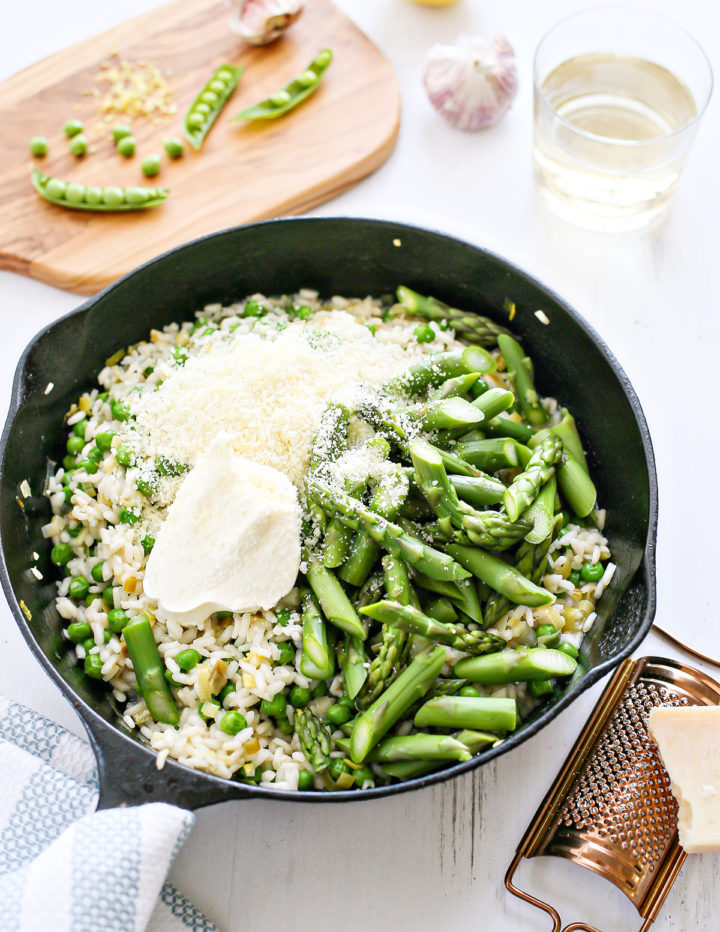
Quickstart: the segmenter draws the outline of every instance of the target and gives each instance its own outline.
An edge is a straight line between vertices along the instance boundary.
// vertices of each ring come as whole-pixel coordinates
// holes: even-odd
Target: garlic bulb
[[[443,117],[454,126],[462,130],[475,131],[496,123],[508,108],[517,90],[518,81],[513,49],[503,37],[497,37],[489,47],[480,37],[461,35],[455,45],[435,45],[428,52],[424,67],[423,82],[432,103]]]
[[[303,0],[231,0],[234,11],[230,23],[231,29],[253,45],[265,45],[277,39],[299,16],[303,8]]]

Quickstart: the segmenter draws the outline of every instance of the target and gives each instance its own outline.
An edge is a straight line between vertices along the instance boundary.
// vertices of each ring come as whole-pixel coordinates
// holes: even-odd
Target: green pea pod
[[[124,188],[87,186],[73,182],[68,182],[31,169],[31,180],[36,191],[46,200],[56,205],[69,209],[102,212],[112,212],[145,209],[163,204],[169,193],[169,188],[132,187]]]
[[[332,60],[333,54],[330,49],[324,49],[318,53],[305,70],[298,75],[289,83],[285,87],[234,116],[232,120],[244,120],[271,119],[281,116],[294,108],[316,90]]]
[[[200,149],[205,137],[216,120],[238,83],[244,68],[227,64],[222,64],[214,73],[212,77],[208,80],[187,110],[184,121],[184,133],[187,139],[196,150]]]

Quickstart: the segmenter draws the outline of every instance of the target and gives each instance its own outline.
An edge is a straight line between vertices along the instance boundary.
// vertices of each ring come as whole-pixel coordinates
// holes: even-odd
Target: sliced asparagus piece
[[[330,678],[334,674],[335,666],[334,652],[329,642],[325,621],[315,601],[313,594],[307,589],[302,589],[301,594],[301,599],[303,626],[302,650],[299,666],[302,674],[312,679],[323,680]]]
[[[451,696],[430,699],[421,706],[414,718],[415,727],[434,727],[459,728],[486,731],[511,731],[515,729],[517,720],[517,710],[515,700],[507,698],[483,698]]]
[[[480,377],[480,373],[474,372],[469,373],[445,380],[429,397],[428,401],[431,403],[447,398],[454,397],[462,397],[469,393]]]
[[[180,718],[178,710],[165,677],[165,667],[157,645],[149,619],[146,614],[140,614],[126,625],[122,633],[133,668],[137,684],[137,689],[144,701],[150,714],[155,721],[177,726]]]
[[[456,560],[489,586],[515,603],[535,607],[551,604],[555,599],[554,595],[525,577],[516,568],[511,566],[495,555],[484,552],[478,548],[468,547],[456,544],[449,544],[446,549]]]
[[[474,507],[479,508],[501,503],[506,489],[505,485],[500,481],[492,477],[483,475],[475,477],[448,475],[448,479],[459,498]]]
[[[436,387],[449,378],[471,373],[483,374],[492,371],[497,367],[495,361],[489,353],[477,346],[469,346],[464,349],[435,354],[430,354],[411,366],[404,373],[384,384],[383,389],[389,393],[401,393],[412,396],[420,394],[430,388]]]
[[[541,403],[533,382],[532,365],[531,360],[526,356],[522,347],[510,334],[503,334],[498,339],[498,343],[507,367],[508,372],[517,394],[520,411],[525,419],[533,426],[542,426],[547,422],[548,416]]]
[[[557,487],[557,481],[553,475],[542,488],[531,505],[524,514],[525,518],[533,523],[532,530],[524,537],[527,542],[533,544],[538,544],[547,539],[552,531],[554,520],[554,510]]]
[[[463,659],[456,664],[453,672],[459,677],[464,677],[472,681],[486,685],[505,684],[520,681],[541,680],[572,675],[577,666],[577,661],[562,651],[546,648],[527,648],[514,650],[509,649],[483,657]]]
[[[496,346],[498,334],[507,332],[505,328],[486,317],[454,308],[434,298],[422,295],[401,284],[397,289],[396,294],[399,302],[409,313],[434,321],[447,321],[454,330],[468,341],[491,347]]]
[[[465,761],[470,760],[472,755],[467,746],[451,736],[417,733],[409,735],[385,738],[378,743],[367,759],[370,762],[386,763],[411,760],[416,761],[448,760]]]
[[[352,636],[364,640],[367,635],[364,627],[344,590],[332,571],[313,561],[308,565],[307,576],[308,582],[318,600],[326,619]]]

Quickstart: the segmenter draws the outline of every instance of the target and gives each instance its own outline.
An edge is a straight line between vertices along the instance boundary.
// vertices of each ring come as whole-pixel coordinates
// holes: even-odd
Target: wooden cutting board
[[[210,232],[266,218],[302,212],[346,189],[386,161],[394,146],[399,126],[400,92],[391,64],[360,30],[328,0],[307,0],[303,14],[281,39],[265,47],[250,47],[229,29],[229,4],[207,0],[176,0],[39,62],[0,85],[0,123],[3,127],[3,143],[0,147],[0,188],[3,192],[0,232],[0,266],[75,292],[92,294],[141,263],[171,247]],[[178,114],[160,126],[143,117],[131,121],[138,148],[134,158],[127,160],[117,154],[108,129],[128,119],[115,116],[106,124],[91,89],[107,90],[100,78],[103,62],[117,63],[119,59],[157,64],[175,93]],[[158,208],[128,213],[96,213],[69,210],[48,204],[32,188],[29,175],[33,166],[51,175],[92,185],[162,185],[171,189],[167,202]],[[161,142],[166,136],[182,137],[182,122],[187,106],[223,61],[245,66],[240,83],[197,153],[187,144],[183,158],[171,162],[164,154]],[[249,124],[228,118],[279,88],[307,66],[318,50],[331,47],[335,57],[319,89],[286,117]],[[69,117],[82,119],[92,152],[79,159],[71,155],[61,126]],[[149,182],[139,170],[144,154],[163,154],[161,174]],[[30,157],[27,143],[34,134],[47,136],[50,153],[40,160]]]

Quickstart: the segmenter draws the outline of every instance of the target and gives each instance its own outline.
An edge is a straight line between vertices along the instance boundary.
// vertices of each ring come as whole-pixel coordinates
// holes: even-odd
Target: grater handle
[[[552,932],[602,932],[595,927],[581,922],[571,923],[563,927],[561,918],[558,912],[552,905],[517,887],[513,881],[514,875],[524,856],[522,851],[517,851],[514,858],[505,875],[504,883],[507,890],[514,895],[547,913],[553,920]],[[639,932],[647,932],[654,920],[655,916],[649,916],[641,927]]]

